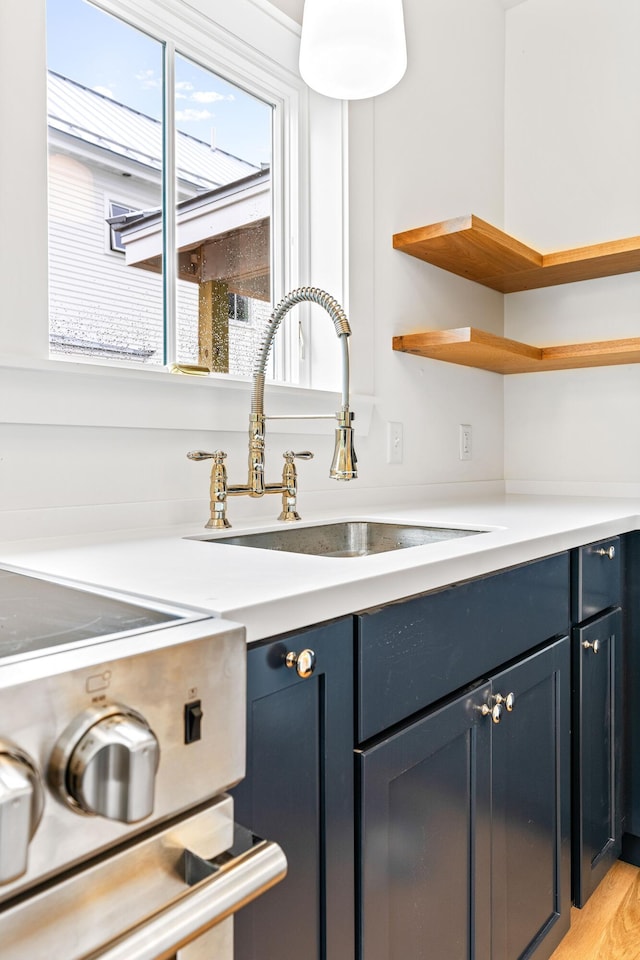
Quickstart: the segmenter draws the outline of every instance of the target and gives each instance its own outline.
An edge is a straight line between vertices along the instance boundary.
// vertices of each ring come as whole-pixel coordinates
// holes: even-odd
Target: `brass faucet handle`
[[[277,520],[284,521],[296,521],[301,519],[297,509],[297,472],[294,459],[308,460],[313,459],[314,455],[311,451],[304,451],[296,452],[289,450],[283,453],[284,462],[282,477],[282,510]]]
[[[195,451],[191,451],[187,453],[187,457],[191,460],[198,461],[209,459],[214,459],[216,463],[221,463],[225,460],[227,456],[226,452],[220,451],[208,452],[197,450]]]
[[[295,452],[290,450],[284,452],[283,455],[284,459],[289,463],[293,463],[294,459],[306,460],[310,460],[314,458],[314,454],[310,451],[305,451]]]
[[[197,461],[212,459],[214,462],[211,469],[210,490],[210,518],[204,527],[208,528],[229,528],[231,525],[226,516],[227,486],[227,472],[224,464],[227,454],[223,451],[208,452],[199,450],[187,452],[187,456],[190,460]]]

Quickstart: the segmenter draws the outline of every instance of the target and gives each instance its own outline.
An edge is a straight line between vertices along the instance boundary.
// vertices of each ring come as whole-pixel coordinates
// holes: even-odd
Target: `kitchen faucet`
[[[248,480],[246,484],[228,484],[225,463],[226,453],[220,450],[215,452],[191,451],[186,456],[193,460],[213,459],[210,487],[210,516],[205,528],[229,528],[231,524],[226,515],[226,497],[244,495],[256,498],[268,494],[282,493],[282,509],[278,519],[284,521],[300,520],[297,510],[297,475],[295,459],[308,460],[314,457],[310,451],[295,452],[290,449],[283,454],[285,460],[281,483],[265,483],[265,420],[270,419],[333,419],[337,420],[334,454],[329,474],[332,479],[349,480],[357,477],[356,464],[357,460],[353,444],[352,413],[349,408],[349,360],[348,341],[351,331],[347,318],[341,306],[331,295],[318,288],[305,286],[293,290],[281,300],[272,313],[254,365],[249,434]],[[272,343],[282,320],[294,305],[302,302],[313,302],[323,307],[332,320],[341,345],[342,369],[341,408],[336,414],[314,415],[286,415],[266,417],[264,411],[265,370]]]

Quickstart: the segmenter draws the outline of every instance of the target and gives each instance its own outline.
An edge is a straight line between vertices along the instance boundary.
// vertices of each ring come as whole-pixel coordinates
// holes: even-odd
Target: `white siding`
[[[78,350],[63,344],[57,345],[58,339],[104,344],[104,348],[94,351],[95,356],[134,351],[132,359],[147,360],[142,351],[149,353],[148,362],[163,364],[163,314],[161,277],[142,270],[125,268],[124,255],[109,250],[109,233],[106,221],[109,200],[147,208],[159,202],[158,192],[150,185],[140,183],[79,160],[70,155],[56,152],[50,156],[49,173],[50,326],[52,339],[52,352],[75,354]]]
[[[160,365],[164,364],[162,277],[146,270],[126,266],[124,254],[110,250],[108,217],[110,200],[144,210],[160,205],[159,187],[145,180],[139,180],[57,150],[50,155],[49,174],[50,325],[52,354],[109,357]],[[261,329],[260,323],[269,317],[269,306],[255,301],[252,305],[250,323],[230,324],[230,373],[250,375]],[[178,356],[182,362],[196,363],[198,359],[198,284],[178,280],[177,316]]]

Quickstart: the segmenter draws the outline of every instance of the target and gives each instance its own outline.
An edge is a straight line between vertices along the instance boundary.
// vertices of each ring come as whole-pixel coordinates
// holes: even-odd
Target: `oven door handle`
[[[286,857],[279,845],[270,841],[260,841],[248,851],[222,864],[213,875],[207,877],[138,924],[128,929],[105,946],[85,956],[82,960],[169,960],[180,949],[266,891],[285,876],[287,869]]]

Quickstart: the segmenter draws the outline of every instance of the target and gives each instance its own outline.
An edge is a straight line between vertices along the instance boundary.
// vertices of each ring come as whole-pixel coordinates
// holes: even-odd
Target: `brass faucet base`
[[[290,510],[285,511],[283,510],[278,517],[278,521],[283,521],[288,522],[301,520],[301,517],[298,512]]]
[[[226,517],[222,518],[215,518],[211,517],[205,525],[205,529],[224,529],[231,528],[231,523]]]

